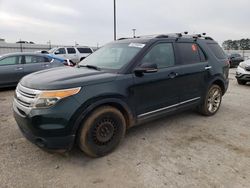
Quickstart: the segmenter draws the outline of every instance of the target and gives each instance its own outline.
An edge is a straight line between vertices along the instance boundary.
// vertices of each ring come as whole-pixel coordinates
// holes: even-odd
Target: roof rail
[[[162,34],[146,35],[138,36],[135,38],[169,38],[171,37],[176,38],[176,41],[180,39],[181,38],[193,38],[196,42],[199,38],[202,39],[208,40],[212,40],[214,39],[208,36],[206,36],[206,33],[199,34],[195,34],[189,35],[187,31],[186,31],[182,33],[176,33]],[[132,38],[121,38],[119,39],[118,40],[130,39],[134,39]]]
[[[122,38],[116,39],[119,40],[131,39],[129,38],[124,37]]]

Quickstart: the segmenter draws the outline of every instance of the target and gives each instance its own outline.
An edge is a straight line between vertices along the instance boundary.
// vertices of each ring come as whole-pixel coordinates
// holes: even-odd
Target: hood
[[[113,73],[108,73],[104,71],[100,71],[86,68],[86,67],[77,68],[75,67],[63,67],[59,68],[55,68],[41,71],[30,74],[24,77],[20,82],[23,86],[34,89],[41,90],[45,90],[62,89],[71,88],[89,85],[91,84],[95,84],[112,81],[116,78],[117,74]]]

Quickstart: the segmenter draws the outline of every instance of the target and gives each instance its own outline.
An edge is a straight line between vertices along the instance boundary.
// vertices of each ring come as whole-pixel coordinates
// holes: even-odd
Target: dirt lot
[[[50,154],[39,149],[24,138],[18,129],[13,117],[11,108],[13,95],[14,90],[0,90],[0,187],[23,187],[27,188],[42,187],[143,187],[203,187],[233,187],[237,188],[244,187],[250,187],[250,85],[246,86],[237,85],[234,75],[235,70],[232,68],[230,76],[231,81],[229,89],[227,93],[224,97],[220,111],[214,116],[209,118],[201,116],[192,111],[172,116],[140,126],[133,128],[128,131],[126,138],[117,150],[111,154],[105,157],[97,159],[92,159],[87,157],[76,148],[68,154],[63,155],[59,154]]]

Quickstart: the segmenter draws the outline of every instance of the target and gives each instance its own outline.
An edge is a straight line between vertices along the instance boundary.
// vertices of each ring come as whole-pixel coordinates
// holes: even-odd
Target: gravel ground
[[[107,156],[97,159],[92,159],[87,157],[80,151],[76,148],[68,154],[60,154],[48,153],[41,150],[26,140],[19,131],[13,118],[11,106],[14,90],[0,90],[0,187],[22,187],[26,188],[43,187],[116,187],[188,187],[195,187],[199,188],[214,187],[238,188],[243,187],[250,187],[250,85],[246,86],[241,86],[237,84],[234,77],[235,69],[231,69],[230,78],[230,86],[228,91],[224,97],[220,111],[214,117],[203,117],[191,111],[172,116],[140,126],[133,128],[129,130],[123,143],[114,152]]]

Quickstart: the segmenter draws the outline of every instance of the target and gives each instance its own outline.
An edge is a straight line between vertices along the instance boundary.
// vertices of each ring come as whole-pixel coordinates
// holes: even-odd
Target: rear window
[[[208,44],[208,46],[216,57],[219,59],[226,59],[227,58],[225,53],[219,45],[215,43],[212,43]]]
[[[21,62],[20,63],[21,59],[21,56],[10,56],[12,57],[7,57],[1,60],[0,61],[0,66],[3,65],[11,65],[20,64]]]
[[[177,49],[179,53],[180,57],[181,64],[191,64],[195,63],[204,62],[206,60],[203,52],[199,47],[197,44],[193,43],[177,43]]]
[[[68,55],[69,54],[75,54],[76,52],[74,48],[67,48]]]
[[[92,53],[92,50],[89,48],[77,48],[77,50],[81,53]]]

